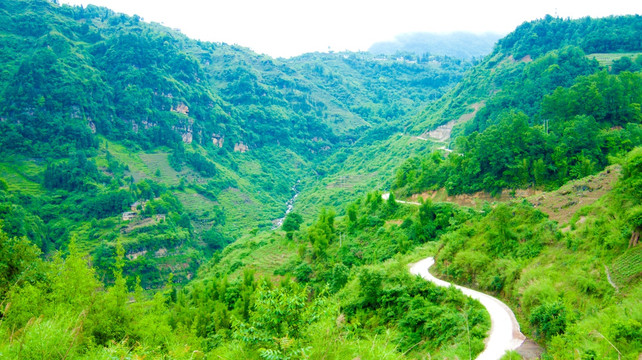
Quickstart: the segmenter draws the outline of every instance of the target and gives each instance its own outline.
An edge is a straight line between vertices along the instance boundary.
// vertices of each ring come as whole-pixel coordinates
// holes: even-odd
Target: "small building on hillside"
[[[133,213],[134,212],[139,211],[137,210],[143,210],[145,206],[145,201],[137,201],[130,205],[130,208]],[[139,208],[140,206],[140,209]]]

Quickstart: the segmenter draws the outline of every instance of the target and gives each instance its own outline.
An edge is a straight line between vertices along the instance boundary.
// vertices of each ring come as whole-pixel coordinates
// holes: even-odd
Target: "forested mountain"
[[[195,41],[165,27],[94,6],[72,7],[45,1],[8,0],[0,3],[0,156],[0,357],[13,359],[212,358],[237,359],[379,359],[470,358],[482,351],[490,322],[481,305],[452,288],[443,289],[409,274],[406,264],[434,254],[439,276],[497,295],[514,309],[524,334],[544,347],[544,357],[564,359],[637,358],[642,351],[640,235],[641,231],[642,65],[639,16],[568,20],[550,17],[524,24],[499,42],[479,64],[452,57],[427,55],[384,56],[367,53],[314,53],[279,61],[238,46]],[[287,199],[297,200],[280,228],[272,229],[273,221],[284,216]],[[418,204],[397,203],[394,197],[422,197]],[[430,138],[439,126],[448,137]],[[380,191],[391,187],[386,201]]]
[[[314,55],[281,62],[240,47],[194,41],[172,30],[94,6],[81,7],[59,6],[46,1],[8,1],[1,4],[0,23],[3,66],[0,105],[0,148],[4,159],[0,176],[8,180],[11,193],[4,198],[3,217],[8,224],[29,223],[4,227],[12,237],[30,234],[45,253],[65,247],[76,236],[80,247],[92,252],[99,270],[108,277],[117,242],[122,242],[127,254],[125,273],[139,273],[144,287],[159,287],[172,271],[184,283],[206,256],[249,230],[271,228],[272,221],[283,216],[286,201],[303,188],[312,186],[331,171],[322,164],[328,157],[362,138],[385,138],[404,126],[413,110],[442,95],[447,88],[459,80],[469,64],[458,59],[440,58],[432,60],[376,58],[366,53]]]
[[[436,156],[409,159],[399,170],[393,186],[407,193],[444,187],[451,193],[469,193],[482,190],[497,192],[504,188],[521,188],[531,185],[539,187],[557,187],[570,180],[592,174],[604,168],[610,156],[620,156],[641,143],[640,112],[642,78],[639,73],[642,57],[634,52],[642,50],[638,40],[640,35],[639,24],[642,20],[638,15],[625,17],[568,21],[550,17],[520,26],[516,31],[498,42],[496,49],[451,92],[424,110],[414,131],[424,131],[447,123],[454,127],[448,145],[455,151],[444,158]],[[633,52],[633,58],[618,59],[609,67],[603,67],[587,51],[596,51],[595,42],[601,43],[599,50],[614,53],[621,51]],[[473,106],[478,108],[470,121],[459,121]],[[617,28],[624,42],[612,41],[612,28]],[[538,35],[550,40],[536,41]],[[593,32],[594,28],[605,29]]]

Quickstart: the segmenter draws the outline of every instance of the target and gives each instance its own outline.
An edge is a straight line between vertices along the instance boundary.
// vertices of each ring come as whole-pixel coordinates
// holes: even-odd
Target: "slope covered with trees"
[[[44,254],[64,247],[76,235],[80,247],[91,252],[102,275],[111,278],[109,267],[118,241],[126,248],[125,273],[139,273],[144,287],[160,287],[172,271],[177,281],[186,282],[205,258],[248,230],[272,228],[272,221],[282,216],[294,185],[312,188],[318,176],[330,175],[323,163],[329,156],[365,136],[364,131],[375,127],[387,134],[397,131],[412,109],[433,99],[458,80],[468,64],[456,59],[443,59],[441,65],[372,58],[366,54],[334,54],[318,61],[312,57],[286,62],[259,55],[241,47],[194,41],[173,30],[94,6],[74,7],[43,1],[4,1],[0,7],[1,54],[4,66],[0,81],[0,151],[4,159],[0,176],[9,180],[10,195],[3,198],[3,219],[14,224],[29,218],[33,226],[9,231],[10,236],[32,235]],[[329,65],[334,81],[345,81],[354,97],[310,73],[308,68]]]
[[[21,359],[204,358],[291,359],[415,358],[471,358],[481,351],[490,322],[480,305],[452,289],[438,288],[408,273],[407,263],[435,254],[439,276],[501,296],[516,311],[523,331],[546,348],[546,356],[562,359],[636,358],[642,350],[640,295],[641,170],[640,57],[618,59],[602,66],[586,52],[639,51],[639,16],[573,20],[547,18],[522,25],[477,66],[449,57],[377,57],[364,53],[312,54],[278,61],[237,46],[193,41],[172,30],[102,8],[61,6],[45,1],[5,1],[0,4],[0,55],[5,66],[0,74],[0,243],[0,357]],[[426,200],[417,205],[396,203],[395,197],[445,187],[451,194],[531,187],[546,191],[609,166],[620,166],[622,175],[612,190],[559,225],[528,202],[487,203],[476,209]],[[469,122],[454,125],[452,142],[441,144],[410,136],[459,118],[473,107],[479,109]],[[299,206],[285,217],[282,230],[268,230],[296,191]],[[389,184],[394,188],[387,201],[378,190]],[[434,151],[443,144],[454,151]]]
[[[549,18],[525,24],[499,42],[494,52],[477,67],[449,94],[424,111],[428,126],[434,127],[460,115],[473,103],[484,104],[469,122],[455,124],[449,145],[454,151],[446,156],[426,155],[410,159],[399,168],[393,187],[406,194],[445,187],[452,194],[486,191],[494,193],[504,188],[554,187],[603,169],[608,164],[610,156],[619,156],[640,144],[640,102],[641,77],[635,66],[642,62],[642,55],[630,60],[625,72],[620,67],[603,68],[586,54],[579,45],[590,51],[594,50],[583,42],[585,38],[599,39],[606,45],[599,51],[641,51],[641,47],[636,39],[623,45],[609,42],[611,29],[616,26],[626,39],[637,32],[640,16],[566,21]],[[539,42],[527,42],[533,37],[531,29],[541,29],[541,43],[551,47],[542,49]],[[527,52],[530,58],[516,61],[521,52]],[[597,28],[601,29],[584,37],[584,33]],[[559,44],[555,41],[561,37],[567,40]],[[573,35],[564,32],[579,28]]]

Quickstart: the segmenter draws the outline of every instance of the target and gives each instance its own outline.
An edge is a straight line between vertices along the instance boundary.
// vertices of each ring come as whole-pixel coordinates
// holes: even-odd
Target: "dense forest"
[[[522,24],[476,60],[429,54],[316,53],[276,60],[239,46],[191,40],[175,30],[96,6],[74,7],[47,1],[9,0],[0,4],[0,156],[0,357],[12,359],[111,359],[115,358],[220,359],[472,359],[483,350],[491,319],[482,305],[453,288],[442,288],[409,273],[408,264],[429,256],[436,257],[436,276],[492,294],[506,302],[515,313],[524,334],[539,345],[544,359],[637,359],[642,351],[641,275],[642,190],[642,16],[571,19],[550,17]],[[443,124],[453,130],[444,140],[429,135]],[[503,358],[520,358],[519,349]]]
[[[194,41],[175,31],[94,6],[81,7],[59,6],[46,1],[8,1],[1,4],[0,26],[4,67],[0,85],[0,132],[0,151],[3,155],[0,176],[8,180],[11,193],[3,197],[2,219],[17,226],[4,226],[10,236],[30,236],[45,254],[64,248],[75,235],[80,248],[91,252],[100,275],[112,281],[111,268],[118,241],[126,250],[124,274],[139,274],[144,288],[159,288],[173,272],[175,281],[185,283],[206,258],[252,228],[267,230],[285,211],[284,203],[293,196],[292,187],[312,187],[329,171],[324,162],[331,155],[361,139],[381,139],[403,127],[414,109],[441,95],[471,66],[468,62],[452,58],[410,59],[377,58],[367,53],[318,55],[282,61],[261,56],[242,47]]]

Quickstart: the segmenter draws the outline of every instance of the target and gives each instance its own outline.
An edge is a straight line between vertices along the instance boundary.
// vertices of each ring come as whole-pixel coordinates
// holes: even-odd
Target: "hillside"
[[[4,199],[7,209],[1,217],[9,220],[17,212],[39,223],[37,227],[8,233],[17,237],[34,232],[44,253],[65,248],[72,237],[76,237],[81,248],[91,252],[102,275],[111,278],[109,269],[118,241],[126,248],[126,274],[140,274],[144,288],[161,286],[172,272],[176,281],[186,282],[206,257],[251,229],[269,230],[286,211],[285,203],[298,191],[313,190],[328,178],[335,178],[338,170],[331,166],[338,153],[349,151],[353,143],[365,139],[385,139],[406,125],[414,110],[442,95],[470,65],[458,59],[440,59],[439,63],[373,57],[366,53],[314,55],[283,61],[259,55],[239,46],[194,41],[173,30],[94,6],[80,7],[61,6],[43,1],[4,1],[0,8],[0,27],[4,68],[0,82],[1,151],[4,156],[1,175],[16,193]],[[300,203],[304,212],[313,216],[315,203]],[[407,154],[397,154],[395,163]]]
[[[451,195],[484,191],[495,194],[503,190],[530,187],[557,188],[568,181],[601,171],[609,162],[609,157],[622,155],[640,144],[640,89],[642,82],[639,71],[642,57],[630,58],[623,56],[616,66],[602,66],[586,51],[611,51],[615,59],[619,50],[634,53],[642,47],[638,42],[640,16],[566,21],[550,17],[523,25],[500,41],[493,52],[467,74],[453,90],[423,110],[411,131],[426,136],[443,124],[453,126],[450,137],[442,140],[446,148],[454,150],[443,156],[429,154],[408,160],[399,169],[393,188],[399,189],[401,195],[445,188]],[[615,26],[623,41],[611,41]],[[529,42],[524,39],[540,39]]]
[[[520,25],[477,64],[452,57],[358,53],[308,54],[285,60],[259,55],[241,46],[194,41],[173,30],[94,6],[70,7],[45,0],[0,2],[0,134],[0,357],[12,359],[111,359],[116,358],[221,359],[471,359],[482,352],[491,323],[483,307],[454,288],[442,288],[409,273],[409,264],[433,255],[437,277],[495,295],[511,307],[523,333],[551,359],[637,359],[642,352],[641,263],[639,237],[642,230],[642,56],[641,16],[570,20],[549,17]]]

